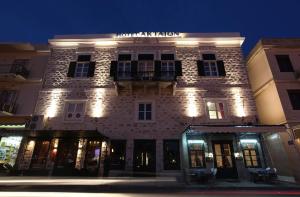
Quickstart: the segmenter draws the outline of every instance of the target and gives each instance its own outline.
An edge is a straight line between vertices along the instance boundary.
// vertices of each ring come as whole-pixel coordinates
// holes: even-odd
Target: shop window
[[[180,154],[179,141],[177,140],[164,140],[163,148],[164,154],[164,170],[180,170]]]
[[[206,103],[209,119],[217,119],[222,120],[220,119],[225,119],[225,106],[223,102],[213,101],[210,101],[206,102]]]
[[[280,72],[294,72],[294,70],[292,64],[290,60],[289,55],[277,55],[275,56],[280,70]]]
[[[83,120],[84,112],[85,103],[83,102],[67,102],[66,105],[65,120],[68,121],[74,121]]]
[[[111,159],[110,166],[111,164],[111,169],[116,170],[124,170],[125,168],[126,149],[126,141],[124,140],[112,140],[111,143],[111,153],[110,155]]]
[[[13,136],[9,137],[2,137],[0,143],[0,163],[6,163],[12,165],[10,166],[14,166],[18,153],[22,138],[23,137],[16,136]]]
[[[243,153],[245,165],[248,168],[256,168],[260,167],[260,161],[258,152],[256,143],[242,143]]]
[[[193,168],[205,168],[206,164],[205,163],[205,154],[204,143],[198,143],[197,140],[188,140],[188,147],[190,163],[190,167]]]
[[[101,141],[97,141],[99,140],[95,141],[88,141],[86,149],[85,162],[85,167],[88,172],[92,175],[97,175],[97,174],[99,167],[100,160],[101,146]]]
[[[36,141],[32,158],[31,163],[31,168],[37,168],[42,169],[40,168],[45,168],[46,166],[49,150],[50,145],[50,141],[48,140],[43,140],[45,141],[38,140],[40,141]]]

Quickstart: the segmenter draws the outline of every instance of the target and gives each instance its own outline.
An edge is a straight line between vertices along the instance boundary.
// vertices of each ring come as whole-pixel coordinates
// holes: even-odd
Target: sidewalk
[[[205,184],[187,184],[178,181],[174,178],[105,178],[61,177],[0,177],[0,191],[51,191],[60,192],[64,191],[67,192],[103,192],[114,193],[118,192],[127,193],[133,192],[138,193],[146,192],[150,193],[161,192],[171,192],[194,191],[223,190],[300,190],[300,185],[280,182],[273,184],[254,183],[246,181],[241,181],[217,180],[213,183]]]

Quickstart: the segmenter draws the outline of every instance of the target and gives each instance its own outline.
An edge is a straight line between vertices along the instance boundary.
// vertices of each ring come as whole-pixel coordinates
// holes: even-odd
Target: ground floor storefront
[[[150,139],[134,139],[130,138],[120,139],[111,139],[102,135],[97,131],[32,131],[14,132],[12,136],[8,134],[13,132],[4,132],[7,134],[1,136],[0,156],[1,162],[5,162],[14,167],[19,174],[26,175],[67,176],[173,176],[183,177],[195,171],[216,169],[216,179],[249,179],[249,171],[257,169],[271,167],[277,167],[281,173],[289,167],[284,167],[288,162],[282,143],[276,136],[286,131],[283,126],[272,127],[236,126],[189,126],[183,133],[181,138],[169,138],[163,139],[159,137]]]

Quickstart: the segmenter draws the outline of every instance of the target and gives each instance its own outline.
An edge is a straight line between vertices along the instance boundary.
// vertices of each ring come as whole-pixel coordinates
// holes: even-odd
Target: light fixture
[[[257,139],[241,139],[240,142],[243,143],[257,143],[258,142]]]
[[[204,144],[205,143],[204,140],[188,140],[188,144]]]

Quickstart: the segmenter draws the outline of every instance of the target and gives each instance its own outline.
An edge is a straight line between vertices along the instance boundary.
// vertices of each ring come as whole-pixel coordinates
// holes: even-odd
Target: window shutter
[[[182,76],[182,65],[181,61],[175,61],[175,72],[176,76]]]
[[[220,60],[221,61],[217,61],[218,70],[219,74],[219,76],[226,76],[226,70],[225,72],[224,62]]]
[[[114,77],[114,81],[116,79],[117,73],[117,69],[118,61],[111,61],[110,73],[110,77]]]
[[[91,55],[78,55],[78,57],[77,61],[82,62],[86,62],[90,61],[91,57]]]
[[[94,77],[95,68],[96,62],[90,62],[89,67],[88,73],[88,77]]]
[[[74,77],[76,66],[77,62],[70,62],[68,70],[67,77]]]
[[[161,61],[155,61],[155,75],[156,79],[159,79],[161,75]]]
[[[204,62],[199,60],[198,62],[197,60],[198,74],[200,76],[205,76],[204,66]]]
[[[131,75],[133,78],[137,77],[137,73],[138,61],[131,61]]]

